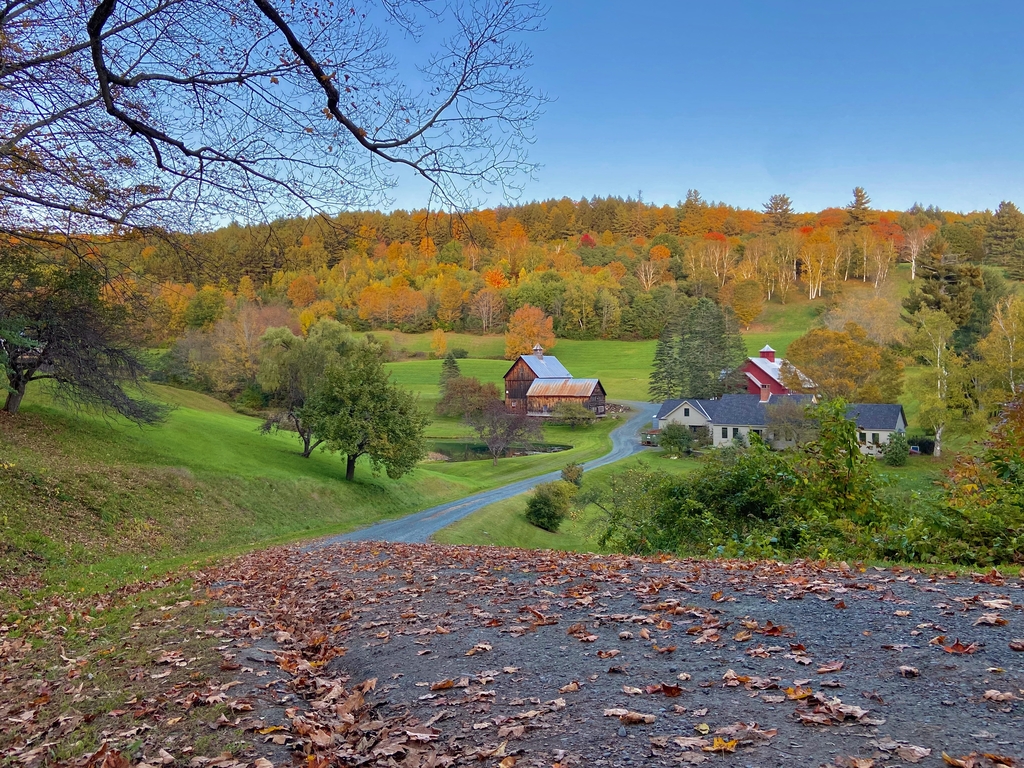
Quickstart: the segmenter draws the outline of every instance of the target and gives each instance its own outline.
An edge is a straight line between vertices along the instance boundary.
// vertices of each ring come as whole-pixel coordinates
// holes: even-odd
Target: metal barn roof
[[[599,379],[546,379],[538,378],[533,381],[527,393],[527,397],[590,397],[600,384]]]
[[[547,356],[539,357],[533,354],[528,355],[521,355],[521,358],[540,379],[571,379],[572,375],[568,371],[555,357]]]

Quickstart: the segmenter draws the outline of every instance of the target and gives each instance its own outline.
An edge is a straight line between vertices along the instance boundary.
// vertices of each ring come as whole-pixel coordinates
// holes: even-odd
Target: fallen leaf
[[[895,750],[897,755],[902,759],[912,763],[917,763],[931,754],[932,749],[907,744],[909,745],[901,745]]]
[[[832,661],[824,664],[817,669],[817,674],[826,674],[841,671],[844,665],[844,661]]]
[[[1014,651],[1020,652],[1024,652],[1024,639],[1014,639],[1009,642],[1009,648]]]
[[[702,748],[703,751],[708,752],[713,752],[730,753],[735,752],[738,741],[734,739],[728,741],[716,736],[711,744]]]
[[[813,690],[809,687],[799,686],[785,688],[784,692],[789,700],[802,700],[808,698],[813,694]]]
[[[834,759],[834,763],[841,768],[874,768],[876,762],[873,758],[868,758],[848,756],[839,756]]]
[[[958,637],[951,646],[941,646],[945,652],[955,654],[973,654],[981,647],[976,643],[971,643],[968,645],[963,645]]]
[[[601,650],[597,651],[598,658],[603,659],[613,658],[621,653],[618,649],[613,649],[609,650]]]
[[[1008,621],[997,613],[982,613],[973,625],[976,626],[982,625],[993,626],[1004,626],[1008,624]]]
[[[686,751],[703,748],[705,746],[709,745],[709,743],[706,739],[698,737],[691,737],[677,736],[672,739],[672,742],[677,746]]]
[[[579,683],[577,681],[573,681],[568,684],[560,688],[559,689],[559,693],[567,693],[579,691],[580,687]]]
[[[918,669],[912,666],[903,665],[905,666],[899,666],[898,671],[901,676],[906,678],[909,677],[916,677],[920,674]]]
[[[1001,692],[994,689],[984,691],[983,699],[988,701],[1001,702],[1012,701],[1018,698],[1013,692]]]

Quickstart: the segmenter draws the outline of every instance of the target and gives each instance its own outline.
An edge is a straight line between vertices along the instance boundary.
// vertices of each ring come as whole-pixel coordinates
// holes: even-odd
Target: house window
[[[859,432],[858,438],[860,443],[866,443],[867,439],[866,437],[866,433],[862,432]]]
[[[684,408],[684,417],[687,418],[690,416],[690,409],[688,408]]]
[[[733,427],[732,431],[732,435],[734,439],[740,437],[740,429],[736,427]]]
[[[754,429],[751,431],[759,436],[762,436],[763,433],[762,430],[758,429]]]
[[[872,433],[871,436],[871,440],[872,444],[877,445],[879,444],[879,433]]]
[[[728,428],[726,427],[722,427],[721,431],[722,433],[722,438],[727,440],[728,436]]]

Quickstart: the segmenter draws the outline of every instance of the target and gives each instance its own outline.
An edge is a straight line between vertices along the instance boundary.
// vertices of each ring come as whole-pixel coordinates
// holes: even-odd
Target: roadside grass
[[[443,529],[432,537],[432,541],[448,544],[489,545],[522,548],[585,552],[606,552],[599,544],[599,538],[605,526],[604,513],[593,505],[584,510],[578,511],[564,521],[557,532],[548,532],[529,523],[524,515],[529,494],[521,494],[512,498],[490,505]],[[614,473],[642,466],[655,470],[681,474],[692,470],[698,465],[694,459],[667,459],[662,452],[649,451],[585,472],[584,485],[606,483]]]
[[[108,740],[128,755],[145,750],[151,764],[159,761],[154,743],[186,759],[229,752],[236,755],[253,746],[251,737],[233,728],[222,728],[224,717],[235,717],[231,705],[255,692],[253,682],[227,685],[238,672],[216,648],[222,641],[216,632],[221,616],[215,605],[197,595],[188,578],[146,586],[142,591],[91,597],[63,596],[31,602],[24,612],[9,611],[6,616],[5,694],[0,706],[6,712],[27,712],[31,717],[13,719],[0,732],[0,751],[14,764],[42,759],[48,764],[64,764],[96,751]],[[174,655],[175,663],[160,663],[162,654]],[[218,693],[222,684],[230,694]],[[30,644],[19,649],[20,640]]]
[[[547,532],[526,522],[525,509],[529,494],[521,495],[490,505],[440,531],[431,540],[443,544],[486,545],[571,551],[603,552],[610,551],[600,547],[599,538],[606,524],[605,514],[593,505],[565,520],[556,533]],[[889,467],[880,461],[876,462],[875,469],[888,485],[888,493],[904,498],[912,492],[927,496],[937,492],[936,482],[952,459],[925,457],[911,457],[905,467]],[[681,475],[691,472],[700,465],[697,458],[670,459],[663,452],[649,451],[585,472],[584,486],[608,483],[613,475],[624,470],[643,467],[655,471]]]

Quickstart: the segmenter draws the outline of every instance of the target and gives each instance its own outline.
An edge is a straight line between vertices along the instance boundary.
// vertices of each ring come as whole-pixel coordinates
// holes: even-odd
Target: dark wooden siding
[[[520,357],[505,375],[505,402],[508,409],[514,411],[525,411],[527,406],[527,392],[530,386],[537,376]]]
[[[606,412],[606,394],[602,386],[599,382],[585,407],[598,415],[604,415]]]

